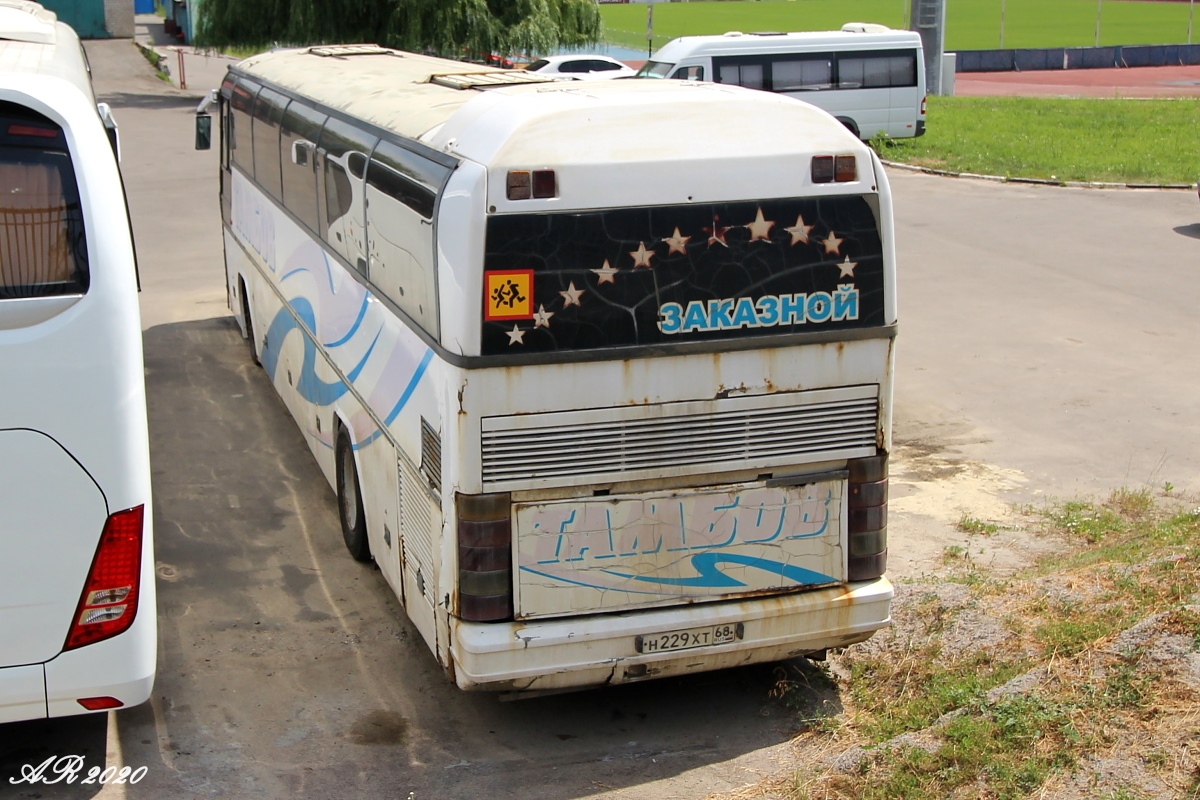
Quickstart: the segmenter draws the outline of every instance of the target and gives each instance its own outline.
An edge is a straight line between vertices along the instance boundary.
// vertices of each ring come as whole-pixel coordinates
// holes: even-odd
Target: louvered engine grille
[[[482,476],[486,491],[572,484],[590,480],[626,480],[742,469],[758,470],[770,467],[874,454],[878,428],[878,388],[871,386],[720,400],[709,404],[686,403],[484,419],[482,438]]]

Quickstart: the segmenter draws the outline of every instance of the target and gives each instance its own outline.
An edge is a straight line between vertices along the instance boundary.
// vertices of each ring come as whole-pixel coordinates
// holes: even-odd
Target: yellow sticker
[[[485,310],[484,317],[486,321],[497,321],[530,319],[534,318],[533,303],[533,270],[507,270],[503,271],[484,271],[485,295]]]

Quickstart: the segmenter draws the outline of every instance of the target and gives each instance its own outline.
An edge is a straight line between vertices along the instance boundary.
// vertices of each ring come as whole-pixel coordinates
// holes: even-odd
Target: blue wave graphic
[[[642,575],[624,574],[615,571],[605,570],[608,574],[618,577],[657,585],[696,588],[733,588],[746,587],[744,583],[724,573],[719,567],[723,564],[736,564],[758,569],[777,575],[798,585],[817,585],[837,582],[834,578],[815,571],[775,561],[737,554],[725,554],[708,552],[696,555],[689,560],[698,574],[689,578],[672,578]]]
[[[348,386],[341,381],[329,382],[322,381],[315,375],[316,348],[307,331],[315,330],[315,313],[309,301],[303,298],[296,298],[288,302],[295,315],[285,307],[279,310],[268,329],[266,346],[261,357],[263,367],[274,381],[278,365],[280,348],[287,335],[294,330],[300,330],[304,347],[303,361],[296,389],[305,400],[319,406],[328,406],[348,392]],[[379,333],[375,338],[360,361],[350,372],[347,377],[352,381],[360,374],[376,345]],[[308,330],[302,329],[301,320]]]

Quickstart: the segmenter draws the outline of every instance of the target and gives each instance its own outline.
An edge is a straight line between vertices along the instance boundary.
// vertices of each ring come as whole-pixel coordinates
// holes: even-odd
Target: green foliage
[[[1000,530],[1000,525],[980,519],[963,512],[957,524],[958,531],[970,534],[989,535],[994,534]]]
[[[540,54],[561,47],[577,47],[598,41],[601,32],[599,11],[592,0],[254,0],[205,0],[196,43],[213,47],[265,47],[274,44],[304,45],[320,43],[370,42],[412,51],[430,52],[453,57],[500,53]]]

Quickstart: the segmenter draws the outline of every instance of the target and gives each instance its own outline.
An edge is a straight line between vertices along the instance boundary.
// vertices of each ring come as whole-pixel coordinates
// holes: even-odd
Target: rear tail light
[[[17,136],[43,138],[57,138],[59,132],[57,128],[49,127],[33,124],[14,123],[8,126],[7,133],[12,136]]]
[[[925,117],[926,113],[926,102],[927,98],[923,97],[921,101],[920,108],[920,115]]]
[[[124,703],[120,700],[107,695],[100,697],[80,698],[76,701],[87,710],[93,711],[123,707]]]
[[[144,505],[109,515],[107,519],[74,619],[63,649],[72,650],[118,635],[131,627],[138,609],[144,520]]]
[[[858,581],[878,578],[885,573],[887,556],[887,454],[881,454],[873,457],[851,460],[848,465],[849,470],[848,505],[849,512],[848,529],[848,581]]]
[[[850,182],[857,180],[856,159],[855,155],[840,155],[836,156],[814,156],[811,161],[810,170],[811,179],[813,183]]]
[[[511,620],[513,610],[511,546],[512,542],[511,501],[509,494],[471,495],[457,494],[456,499],[459,578],[458,583],[458,615],[462,620],[478,622]]]

